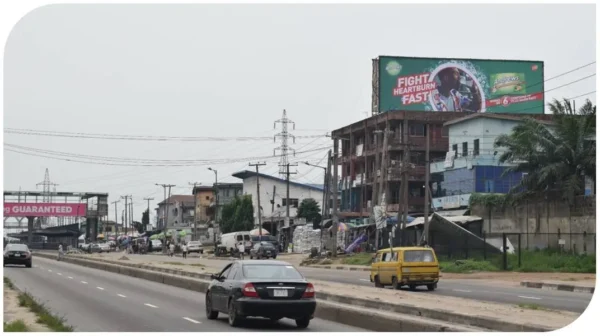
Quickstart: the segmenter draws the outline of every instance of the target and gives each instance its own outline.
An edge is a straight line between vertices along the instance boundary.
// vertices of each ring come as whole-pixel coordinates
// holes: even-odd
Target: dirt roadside
[[[51,332],[52,330],[37,322],[37,316],[27,308],[19,306],[19,302],[18,297],[19,293],[16,289],[11,289],[4,283],[4,292],[3,296],[4,302],[4,323],[11,323],[18,320],[23,321],[29,330],[33,332]]]
[[[442,307],[451,307],[451,311],[467,315],[478,316],[509,321],[522,324],[530,324],[534,321],[541,321],[534,323],[554,329],[559,329],[569,324],[578,318],[580,314],[563,311],[537,310],[521,308],[517,306],[472,300],[453,297],[426,295],[411,292],[343,284],[323,281],[312,281],[319,290],[338,295],[367,299],[391,303],[405,303],[416,307],[434,309],[438,310]],[[157,260],[146,255],[143,264],[201,273],[213,272],[217,269],[192,265],[206,262],[202,259],[186,260],[179,258],[171,258],[167,261]],[[131,264],[139,264],[139,259],[144,256],[126,256],[131,260],[119,260],[122,255],[115,255],[94,256],[90,259],[117,260]]]

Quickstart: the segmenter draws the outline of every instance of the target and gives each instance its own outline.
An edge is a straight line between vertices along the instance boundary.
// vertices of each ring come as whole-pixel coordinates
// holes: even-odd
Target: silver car
[[[203,250],[202,243],[199,241],[191,241],[187,243],[188,251],[188,253],[196,253],[203,254]]]

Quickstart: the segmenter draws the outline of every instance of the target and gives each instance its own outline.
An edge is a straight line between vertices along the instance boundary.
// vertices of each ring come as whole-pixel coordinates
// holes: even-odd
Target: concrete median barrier
[[[316,296],[319,302],[316,317],[374,331],[395,332],[410,331],[414,332],[421,331],[429,332],[448,331],[493,331],[516,332],[536,332],[551,331],[551,329],[533,324],[524,325],[502,320],[495,320],[488,317],[476,316],[457,313],[443,309],[427,309],[403,303],[386,303],[378,301],[337,295],[325,292],[319,291]],[[64,262],[76,264],[81,266],[94,268],[186,289],[202,292],[206,292],[210,282],[210,274],[183,271],[145,265],[138,267],[130,264],[122,263],[111,265],[112,262],[91,260],[89,258],[65,257]],[[56,256],[37,253],[38,257],[56,260]]]

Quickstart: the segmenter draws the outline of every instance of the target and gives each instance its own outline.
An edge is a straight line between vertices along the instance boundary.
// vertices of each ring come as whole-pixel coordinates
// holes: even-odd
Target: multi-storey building
[[[222,210],[223,206],[230,203],[236,196],[243,196],[243,183],[216,183],[213,188],[217,194],[218,205],[216,203],[217,209],[217,218],[221,218]]]
[[[387,165],[388,169],[386,194],[388,213],[403,211],[400,194],[400,187],[402,176],[402,161],[404,153],[409,153],[408,164],[408,210],[412,213],[419,213],[423,211],[424,203],[425,161],[426,137],[429,136],[430,148],[430,160],[445,157],[449,145],[447,129],[443,127],[444,122],[466,116],[466,113],[454,112],[391,111],[384,114],[380,114],[333,131],[331,137],[340,139],[342,144],[338,162],[341,166],[341,201],[339,214],[340,218],[360,218],[369,216],[375,174],[381,174],[383,152],[386,151]],[[405,144],[403,135],[404,123],[407,123],[408,144]],[[384,137],[381,131],[388,130],[387,148],[383,147]],[[380,166],[376,168],[376,155],[379,155]],[[428,135],[426,124],[430,125]]]

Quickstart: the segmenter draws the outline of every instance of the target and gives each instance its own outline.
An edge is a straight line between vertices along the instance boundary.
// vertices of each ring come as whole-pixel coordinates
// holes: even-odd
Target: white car
[[[111,250],[110,244],[106,243],[100,243],[102,244],[98,244],[100,248],[100,253],[106,252],[104,253],[109,253]]]
[[[188,253],[196,253],[203,254],[203,250],[202,243],[198,241],[191,241],[187,243],[188,251]]]
[[[162,242],[159,240],[153,240],[151,241],[152,245],[152,251],[162,251],[163,249]]]

